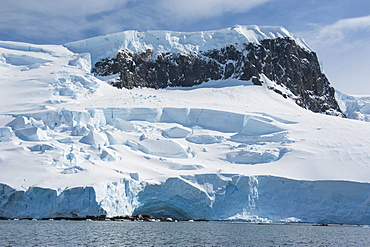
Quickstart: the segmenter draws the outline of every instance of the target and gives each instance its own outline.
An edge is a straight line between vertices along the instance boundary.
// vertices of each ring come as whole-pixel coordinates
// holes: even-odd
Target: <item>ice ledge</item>
[[[114,57],[120,49],[128,49],[134,52],[141,52],[150,49],[155,53],[174,52],[172,53],[195,51],[204,51],[212,49],[219,49],[231,44],[258,43],[262,40],[268,39],[285,38],[289,37],[293,39],[304,49],[311,51],[307,44],[300,38],[293,35],[284,28],[280,26],[237,25],[226,29],[195,32],[181,32],[157,30],[150,30],[143,32],[132,30],[101,36],[65,44],[68,49],[74,52],[79,53],[87,52],[91,54],[93,64],[102,58]]]

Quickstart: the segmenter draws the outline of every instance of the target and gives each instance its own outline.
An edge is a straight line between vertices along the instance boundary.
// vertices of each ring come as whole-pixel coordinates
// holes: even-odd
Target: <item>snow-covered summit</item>
[[[248,26],[236,25],[237,26],[219,30],[192,32],[182,32],[155,30],[141,32],[133,30],[121,32],[74,42],[65,44],[66,47],[72,51],[77,53],[86,52],[90,53],[94,63],[103,58],[113,57],[117,54],[119,50],[126,49],[136,52],[141,52],[149,49],[153,50],[153,54],[171,52],[173,53],[195,51],[204,51],[221,48],[231,44],[255,43],[257,44],[262,40],[269,39],[284,38],[288,37],[293,39],[304,49],[310,50],[307,44],[300,38],[295,36],[282,27],[272,26],[260,26],[252,25]]]

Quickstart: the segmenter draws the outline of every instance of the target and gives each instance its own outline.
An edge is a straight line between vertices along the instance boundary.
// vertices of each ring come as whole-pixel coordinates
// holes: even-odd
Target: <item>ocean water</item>
[[[247,223],[225,222],[144,222],[92,221],[77,222],[73,221],[33,221],[29,220],[9,221],[0,221],[0,246],[370,246],[370,228],[366,226],[341,226],[337,225],[323,226],[314,226],[306,224],[276,225],[272,224],[262,225]]]

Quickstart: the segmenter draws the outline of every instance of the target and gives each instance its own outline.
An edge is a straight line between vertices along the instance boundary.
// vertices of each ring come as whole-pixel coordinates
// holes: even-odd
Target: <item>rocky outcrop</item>
[[[232,78],[246,81],[250,80],[257,85],[263,85],[262,74],[272,81],[274,85],[266,85],[271,89],[285,97],[293,98],[299,106],[314,111],[334,115],[343,115],[334,96],[335,92],[325,75],[321,71],[317,57],[315,53],[307,50],[296,44],[295,40],[289,38],[264,39],[258,44],[254,43],[242,44],[232,44],[223,48],[197,52],[175,53],[154,53],[149,49],[140,53],[134,53],[127,49],[120,51],[116,57],[103,59],[95,64],[92,72],[97,75],[106,76],[119,73],[119,79],[112,84],[119,88],[148,87],[156,89],[175,86],[188,87],[212,80],[223,80]],[[285,88],[289,90],[281,90]]]

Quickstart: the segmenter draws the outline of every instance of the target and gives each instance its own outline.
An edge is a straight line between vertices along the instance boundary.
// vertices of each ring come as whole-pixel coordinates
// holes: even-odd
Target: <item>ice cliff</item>
[[[143,214],[180,219],[215,219],[244,220],[258,222],[294,221],[332,223],[370,224],[369,187],[370,162],[369,123],[315,113],[298,106],[294,97],[284,97],[270,88],[274,85],[285,95],[294,92],[262,73],[258,78],[263,86],[256,85],[252,78],[245,80],[236,77],[220,78],[189,87],[168,87],[161,89],[146,88],[118,89],[110,85],[119,75],[96,76],[91,73],[92,67],[100,58],[113,57],[124,48],[142,52],[150,48],[154,52],[197,52],[209,47],[222,49],[228,40],[242,39],[257,47],[276,38],[296,43],[295,49],[311,52],[305,44],[282,28],[236,27],[220,31],[187,34],[188,45],[180,45],[186,34],[157,31],[142,33],[131,31],[65,45],[39,45],[11,42],[0,42],[0,192],[0,218],[41,218],[132,215]],[[343,112],[351,112],[349,105]]]
[[[337,91],[335,96],[343,112],[347,117],[351,119],[355,119],[363,121],[370,122],[370,97],[368,96],[354,96],[345,94],[338,91]]]
[[[370,217],[370,211],[369,207],[370,199],[368,192],[370,188],[369,183],[358,183],[343,181],[300,181],[278,177],[266,176],[248,176],[225,174],[198,174],[166,179],[165,183],[140,185],[134,180],[121,180],[117,182],[96,185],[92,187],[79,187],[65,190],[60,193],[54,190],[43,188],[33,187],[24,192],[15,190],[5,185],[1,185],[0,213],[2,217],[40,218],[79,217],[106,215],[110,216],[140,214],[149,214],[156,217],[168,217],[180,220],[198,219],[209,220],[240,220],[252,222],[306,222],[331,223],[368,224]]]

